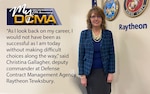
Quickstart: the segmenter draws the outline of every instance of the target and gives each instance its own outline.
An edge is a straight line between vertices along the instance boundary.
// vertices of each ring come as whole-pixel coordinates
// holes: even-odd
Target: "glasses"
[[[93,19],[97,18],[100,19],[102,17],[100,16],[92,16],[89,18]]]

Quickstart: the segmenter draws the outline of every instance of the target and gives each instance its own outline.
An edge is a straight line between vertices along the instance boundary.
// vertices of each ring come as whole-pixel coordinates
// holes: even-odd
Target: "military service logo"
[[[106,17],[107,20],[111,21],[115,19],[118,13],[119,9],[119,4],[118,0],[106,0],[104,3],[103,7],[104,13]]]
[[[148,0],[125,0],[124,3],[124,9],[127,15],[131,17],[136,17],[142,14],[146,8],[148,3]]]

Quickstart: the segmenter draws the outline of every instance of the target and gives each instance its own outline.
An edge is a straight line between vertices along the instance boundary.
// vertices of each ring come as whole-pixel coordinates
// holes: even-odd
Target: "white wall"
[[[117,70],[113,84],[113,93],[111,94],[150,94],[150,89],[149,91],[150,83],[149,69],[150,63],[150,57],[149,59],[150,53],[150,49],[149,51],[150,45],[150,41],[149,43],[150,37],[149,38],[150,33],[150,29],[149,24],[150,26],[150,20],[148,17],[150,10],[150,2],[148,2],[148,5],[145,11],[139,16],[135,18],[131,18],[128,16],[126,14],[124,10],[124,2],[123,0],[119,0],[120,6],[120,7],[118,15],[114,21],[107,21],[107,25],[110,30],[112,30],[114,36],[116,53],[116,64]],[[126,31],[124,30],[119,30],[119,24],[127,25],[131,23],[136,24],[147,24],[147,29],[130,29]]]
[[[86,29],[86,16],[88,11],[91,7],[91,0],[62,0],[64,1],[56,0],[37,0],[35,1],[31,0],[29,1],[25,0],[19,1],[15,0],[11,1],[5,0],[0,0],[0,18],[1,16],[0,30],[1,34],[0,35],[0,52],[3,54],[0,54],[0,83],[0,94],[16,94],[21,93],[36,94],[71,94],[80,94],[85,93],[85,89],[80,85],[80,81],[78,75],[77,63],[78,61],[78,47],[79,37],[81,30]],[[11,35],[7,33],[7,28],[16,28],[23,29],[21,28],[39,29],[37,30],[44,29],[50,29],[57,30],[66,29],[73,30],[73,33],[67,34],[60,34],[62,39],[60,40],[61,44],[62,51],[60,54],[68,53],[69,55],[68,61],[70,65],[66,66],[58,66],[62,69],[58,72],[66,73],[70,73],[72,72],[78,76],[74,77],[75,78],[69,77],[64,79],[60,77],[56,78],[54,76],[56,82],[54,85],[46,84],[12,84],[6,83],[6,67],[9,65],[6,65],[6,59],[7,61],[6,54],[8,54],[5,49],[7,48],[6,43],[8,41],[5,36]],[[150,37],[149,38],[150,32],[149,33],[150,28],[149,26],[150,22],[149,16],[150,10],[150,1],[148,6],[144,12],[139,16],[135,18],[131,18],[126,15],[123,8],[124,6],[124,0],[119,0],[120,5],[119,12],[116,18],[112,21],[107,21],[107,28],[111,30],[113,34],[114,38],[116,57],[116,73],[114,77],[114,80],[112,84],[112,94],[150,94],[149,88],[150,86],[150,77],[148,72],[148,68],[150,65],[149,60],[150,62],[150,41],[149,43]],[[28,8],[55,8],[56,11],[62,23],[62,26],[7,26],[6,24],[7,20],[6,15],[6,9],[26,3]],[[126,31],[119,29],[119,24],[126,25],[131,23],[136,24],[146,24],[148,25],[147,29],[130,29]],[[102,6],[101,0],[98,0],[98,6]],[[39,36],[42,34],[34,34]],[[47,58],[44,60],[52,60]],[[43,35],[49,35],[48,33]],[[36,41],[31,39],[30,41]],[[45,40],[40,40],[38,41],[45,41]],[[47,42],[52,40],[46,40]],[[50,53],[44,53],[47,54],[52,54]],[[30,35],[29,33],[25,35]],[[50,71],[46,71],[47,73]],[[46,46],[41,46],[44,47]],[[21,53],[24,54],[26,53]],[[57,59],[60,60],[62,59]]]

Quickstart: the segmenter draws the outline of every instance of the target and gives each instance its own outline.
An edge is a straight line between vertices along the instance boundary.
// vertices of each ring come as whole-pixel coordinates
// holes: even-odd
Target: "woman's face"
[[[101,16],[99,16],[94,13],[92,13],[90,19],[92,25],[92,29],[94,27],[100,27],[102,23],[102,19]]]

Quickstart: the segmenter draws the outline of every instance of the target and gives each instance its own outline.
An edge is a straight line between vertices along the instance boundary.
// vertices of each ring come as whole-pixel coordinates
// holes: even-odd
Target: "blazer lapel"
[[[92,36],[92,31],[90,30],[88,30],[87,39],[88,37],[87,42],[89,42],[89,45],[92,46],[90,47],[94,49],[93,41]]]
[[[106,35],[105,34],[105,30],[102,30],[102,34],[101,43],[101,48],[103,44],[103,42],[104,38],[105,40]]]

